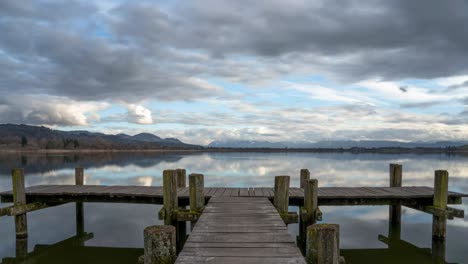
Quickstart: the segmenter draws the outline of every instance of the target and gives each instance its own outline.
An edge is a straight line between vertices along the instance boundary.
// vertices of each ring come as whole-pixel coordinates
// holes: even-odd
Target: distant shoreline
[[[179,152],[183,153],[224,152],[240,152],[263,153],[327,153],[365,153],[388,154],[401,154],[405,153],[422,154],[432,154],[436,153],[453,154],[468,154],[468,149],[454,148],[392,148],[350,148],[346,149],[342,148],[210,148],[188,149],[166,148],[168,149],[4,149],[0,150],[0,153],[34,153],[47,154],[70,153],[123,153],[127,152],[132,153],[136,152],[159,153],[169,152],[174,153]]]

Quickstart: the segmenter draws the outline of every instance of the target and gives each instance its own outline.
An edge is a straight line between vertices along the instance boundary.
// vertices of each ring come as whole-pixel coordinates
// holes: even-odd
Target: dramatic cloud
[[[83,102],[73,101],[69,99],[61,97],[39,96],[12,96],[0,100],[0,115],[3,123],[24,123],[38,125],[63,126],[87,126],[92,122],[99,121],[100,117],[97,112],[108,107],[107,103]]]
[[[192,143],[208,143],[212,140],[227,138],[308,141],[327,139],[389,139],[408,140],[465,139],[468,128],[466,97],[468,93],[468,2],[460,0],[446,1],[401,0],[301,1],[229,1],[211,0],[189,1],[79,1],[23,1],[3,0],[0,6],[0,122],[10,122],[60,126],[71,126],[100,131],[139,132],[146,131],[180,138]]]

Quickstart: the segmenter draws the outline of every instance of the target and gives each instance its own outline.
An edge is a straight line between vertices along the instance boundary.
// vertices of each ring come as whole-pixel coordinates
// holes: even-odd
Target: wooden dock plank
[[[305,264],[305,261],[281,218],[267,197],[238,197],[219,196],[211,198],[208,203],[175,262],[178,263],[300,263]],[[265,194],[261,188],[254,189],[255,195]]]
[[[85,201],[90,202],[107,202],[162,203],[162,186],[127,186],[67,185],[39,185],[27,187],[25,191],[28,201],[38,201],[53,202],[59,200],[63,202]],[[411,200],[412,202],[425,204],[432,201],[433,197],[433,188],[421,186],[407,186],[403,187],[320,187],[318,197],[320,205],[356,205],[377,204],[406,203]],[[206,198],[221,197],[239,197],[243,198],[254,197],[266,197],[271,199],[274,193],[272,187],[244,188],[206,187],[205,194]],[[295,187],[290,189],[290,203],[293,205],[303,205],[303,189]],[[186,205],[188,200],[189,193],[188,188],[178,188],[179,199]],[[449,203],[456,203],[457,199],[463,197],[468,197],[467,194],[448,192]],[[6,203],[12,201],[12,191],[0,193],[1,200]]]

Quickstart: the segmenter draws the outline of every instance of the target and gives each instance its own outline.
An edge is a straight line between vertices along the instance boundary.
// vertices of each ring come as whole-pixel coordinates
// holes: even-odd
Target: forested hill
[[[149,133],[143,133],[132,136],[125,134],[110,135],[102,133],[98,133],[85,131],[65,131],[55,130],[41,126],[20,125],[12,124],[0,124],[0,149],[71,149],[115,149],[119,150],[134,149],[200,149],[201,147],[196,145],[186,144],[175,138],[166,138],[164,139]]]

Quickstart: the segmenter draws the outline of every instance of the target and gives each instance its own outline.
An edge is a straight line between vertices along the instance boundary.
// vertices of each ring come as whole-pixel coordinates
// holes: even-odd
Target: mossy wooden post
[[[195,174],[193,173],[189,175],[189,193],[190,211],[199,213],[203,209],[205,204],[204,181],[204,175],[202,174]],[[196,221],[191,221],[191,227],[192,231],[195,225]]]
[[[316,214],[318,207],[318,179],[313,179],[311,180],[306,180],[303,185],[304,191],[304,207],[300,208],[299,239],[302,244],[306,241],[306,235],[307,227],[317,222],[317,214]]]
[[[84,233],[84,207],[82,202],[76,202],[76,234],[77,236],[85,234]],[[80,186],[84,184],[84,168],[80,167],[76,167],[78,168],[75,168],[75,185],[79,185]]]
[[[178,188],[182,188],[186,187],[186,170],[184,169],[176,169],[177,179],[177,186]]]
[[[186,222],[184,221],[178,221],[176,227],[176,231],[177,249],[178,253],[182,249],[185,243],[186,237]],[[177,181],[177,188],[185,188],[186,186],[186,169],[182,169],[178,168],[180,169],[176,169]],[[178,208],[185,209],[185,205]]]
[[[435,264],[446,264],[445,258],[446,252],[446,241],[444,240],[439,240],[433,239],[432,242],[432,252],[431,250],[433,262]]]
[[[189,175],[189,194],[190,206],[190,210],[195,212],[199,212],[203,209],[205,201],[204,186],[204,175],[202,174],[193,174],[193,173]]]
[[[289,194],[289,190],[290,176],[275,176],[274,197],[274,205],[279,213],[283,218],[288,215]]]
[[[306,255],[306,259],[308,264],[340,264],[339,233],[339,225],[335,224],[315,224],[308,227],[307,230]]]
[[[24,259],[27,257],[28,251],[28,238],[17,238],[15,247],[16,246],[15,251],[17,260],[18,259]]]
[[[168,225],[162,226],[152,226],[145,228],[144,233],[144,264],[171,264],[175,262],[176,258],[176,230],[174,226]]]
[[[175,170],[163,170],[163,201],[165,213],[164,216],[164,221],[165,225],[173,225],[175,222],[175,218],[174,211],[178,209],[177,183],[177,175]]]
[[[434,194],[433,207],[441,209],[446,210],[447,206],[448,184],[448,179],[449,175],[447,171],[443,170],[435,170],[434,187]],[[433,239],[444,240],[446,236],[446,224],[447,220],[446,216],[439,216],[433,215],[433,224],[432,233]]]
[[[317,179],[314,179],[306,181],[304,191],[304,208],[306,211],[306,220],[307,226],[315,224],[317,221],[316,214],[318,207],[318,181]]]
[[[24,170],[17,168],[12,170],[12,174],[13,196],[13,202],[15,206],[22,205],[26,205],[25,183],[24,174]],[[23,214],[15,215],[15,224],[16,238],[20,239],[27,238],[28,234],[27,229],[27,217],[26,213]]]
[[[300,172],[300,188],[305,188],[306,181],[310,179],[310,173],[308,169],[301,169]]]

